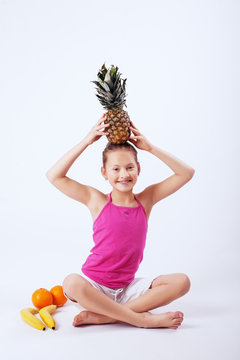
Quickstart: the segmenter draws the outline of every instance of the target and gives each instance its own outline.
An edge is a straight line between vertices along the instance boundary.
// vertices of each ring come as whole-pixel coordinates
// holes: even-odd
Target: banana
[[[45,326],[41,320],[37,318],[34,314],[38,313],[38,310],[33,308],[24,308],[26,309],[22,309],[20,312],[22,319],[31,326],[39,330],[45,330]]]
[[[51,314],[56,310],[57,306],[58,305],[50,305],[45,307],[44,307],[39,310],[39,314],[41,318],[48,327],[54,330],[55,330],[55,322],[53,318],[50,314]]]

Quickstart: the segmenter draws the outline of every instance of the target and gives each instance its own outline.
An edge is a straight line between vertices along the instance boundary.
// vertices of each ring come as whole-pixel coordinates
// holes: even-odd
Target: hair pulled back
[[[137,156],[137,152],[135,148],[128,142],[125,142],[121,144],[114,144],[110,142],[108,142],[105,148],[102,153],[102,157],[103,167],[105,167],[107,160],[107,154],[112,151],[117,151],[115,150],[122,149],[127,150],[132,152],[134,156],[136,163],[138,162]]]

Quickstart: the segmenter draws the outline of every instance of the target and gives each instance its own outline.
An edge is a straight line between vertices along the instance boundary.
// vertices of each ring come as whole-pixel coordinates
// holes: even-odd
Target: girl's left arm
[[[131,129],[135,135],[130,138],[130,140],[133,144],[140,149],[147,151],[159,158],[161,160],[169,167],[174,171],[174,174],[159,183],[148,186],[143,192],[145,197],[148,199],[152,206],[159,201],[175,192],[189,181],[193,177],[195,170],[190,166],[185,163],[181,160],[169,153],[151,144],[145,136],[141,134],[131,121],[132,125]]]
[[[149,151],[151,153],[157,157],[161,160],[169,167],[173,170],[175,174],[184,177],[192,177],[195,171],[194,169],[185,163],[181,160],[169,153],[153,145],[152,145]]]
[[[161,160],[173,170],[175,174],[172,175],[159,183],[148,186],[144,191],[144,194],[148,200],[151,206],[175,192],[188,182],[193,176],[195,172],[195,170],[171,154],[153,145],[149,152],[156,156]]]

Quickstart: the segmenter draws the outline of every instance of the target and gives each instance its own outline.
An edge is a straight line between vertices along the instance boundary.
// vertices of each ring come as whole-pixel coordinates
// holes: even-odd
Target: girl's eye
[[[115,170],[119,170],[116,168],[112,169]],[[133,168],[131,165],[129,168]]]

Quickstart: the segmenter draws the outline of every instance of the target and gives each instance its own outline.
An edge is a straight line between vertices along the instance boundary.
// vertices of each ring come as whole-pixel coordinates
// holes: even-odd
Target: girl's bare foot
[[[73,326],[80,326],[84,324],[98,324],[111,323],[115,323],[119,321],[117,320],[116,320],[102,314],[95,313],[90,311],[81,311],[79,314],[74,317]]]
[[[166,327],[168,328],[177,329],[181,324],[183,320],[183,313],[179,311],[175,312],[168,312],[161,314],[154,314],[147,312],[142,313],[144,317],[144,324],[138,327],[151,328]],[[77,315],[76,315],[73,322],[73,326],[80,326],[84,324],[97,324],[116,323],[119,321],[110,317],[100,314],[89,311],[82,311]]]
[[[153,314],[149,312],[144,312],[144,321],[142,326],[140,327],[149,328],[154,328],[165,327],[175,329],[177,329],[181,324],[182,323],[184,314],[179,311],[175,311],[177,312],[168,312],[161,314]]]

